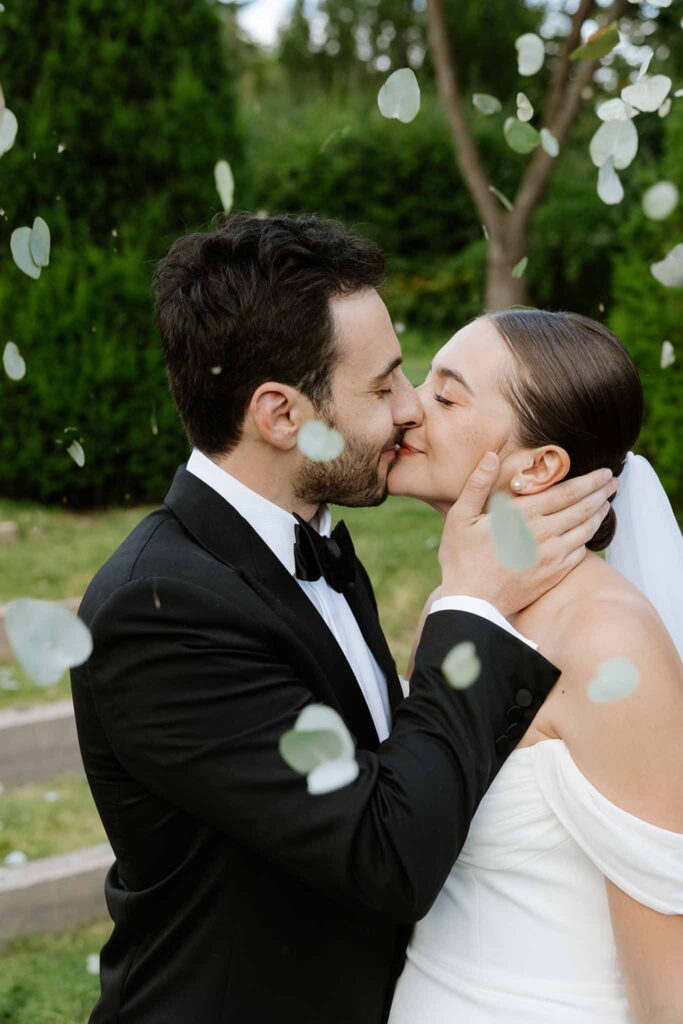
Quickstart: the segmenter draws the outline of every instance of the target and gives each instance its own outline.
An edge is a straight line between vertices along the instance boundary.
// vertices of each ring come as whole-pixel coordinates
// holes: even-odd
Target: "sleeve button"
[[[509,723],[516,723],[521,721],[524,717],[524,712],[522,708],[516,705],[509,708],[506,713],[506,717]]]
[[[531,705],[533,698],[531,692],[527,689],[523,688],[518,690],[515,697],[516,704],[524,708],[528,707]]]
[[[511,744],[510,739],[506,735],[502,735],[495,741],[495,749],[496,753],[503,755],[507,754],[510,748]]]
[[[521,736],[524,731],[524,726],[520,723],[514,723],[508,727],[505,732],[505,735],[511,739],[516,739]]]

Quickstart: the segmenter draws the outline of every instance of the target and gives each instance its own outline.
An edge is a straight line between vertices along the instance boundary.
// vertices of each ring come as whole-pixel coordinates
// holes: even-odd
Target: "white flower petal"
[[[34,221],[29,240],[29,248],[32,259],[36,266],[41,267],[49,266],[50,246],[51,241],[49,228],[43,217],[37,216]]]
[[[663,370],[674,364],[676,358],[674,348],[671,342],[667,340],[663,342],[660,361],[660,366]]]
[[[517,109],[517,117],[520,122],[529,122],[533,117],[534,113],[534,109],[531,103],[527,97],[523,92],[519,92],[516,97]]]
[[[618,120],[613,120],[602,123],[591,139],[589,150],[592,162],[599,168],[611,157],[613,161],[615,169],[623,169],[629,166],[635,157],[638,149],[638,135],[635,126],[631,120],[622,121]]]
[[[87,954],[86,961],[86,972],[93,975],[99,975],[100,967],[100,956],[96,953]]]
[[[448,682],[454,689],[464,689],[473,684],[478,678],[481,672],[481,663],[477,655],[474,643],[466,641],[457,645],[449,651],[442,665],[442,671]]]
[[[498,113],[502,108],[502,102],[492,95],[476,93],[472,98],[473,106],[481,113],[488,116]]]
[[[520,572],[525,571],[533,566],[537,558],[537,546],[526,519],[520,507],[508,495],[501,491],[493,494],[489,503],[491,519],[493,547],[498,558],[509,570]]]
[[[537,35],[533,33],[526,33],[518,38],[515,43],[518,57],[518,73],[523,76],[533,76],[541,69],[545,60],[545,48],[543,40]]]
[[[24,360],[20,354],[18,348],[14,342],[10,341],[6,343],[3,353],[3,366],[6,373],[9,378],[15,381],[21,380],[25,376],[26,370],[26,365]]]
[[[297,443],[300,451],[311,460],[319,462],[328,462],[338,457],[344,449],[344,440],[341,434],[320,421],[312,420],[304,424],[298,432]]]
[[[599,104],[596,110],[597,116],[603,121],[610,121],[614,120],[625,121],[637,116],[638,112],[634,108],[627,104],[620,98],[613,98]]]
[[[556,137],[546,128],[542,128],[540,132],[541,142],[542,147],[551,157],[555,158],[559,155],[560,149],[559,143]]]
[[[391,74],[379,91],[378,96],[378,105],[381,113],[385,118],[396,119],[404,123],[410,123],[419,113],[421,96],[419,84],[413,70],[409,68],[401,68]]]
[[[657,112],[659,117],[663,118],[667,117],[671,110],[672,106],[672,97],[667,97]]]
[[[671,91],[672,81],[668,76],[661,75],[645,76],[634,84],[622,88],[621,96],[624,101],[639,110],[645,112],[656,112]]]
[[[603,202],[608,205],[614,205],[618,204],[623,200],[624,192],[620,179],[614,168],[613,160],[611,157],[599,168],[597,189],[598,195]]]
[[[624,698],[635,690],[639,682],[639,673],[635,666],[625,657],[615,657],[604,661],[598,666],[595,679],[589,684],[587,694],[589,699],[595,702],[604,703],[610,702]]]
[[[220,160],[215,164],[214,171],[215,184],[224,210],[228,214],[233,207],[235,185],[233,173],[229,164],[226,160]]]
[[[645,192],[642,202],[643,209],[647,217],[653,220],[663,220],[671,214],[678,204],[679,194],[677,186],[669,181],[659,181]]]
[[[307,777],[307,790],[312,795],[320,795],[335,791],[354,782],[359,773],[359,766],[355,759],[351,760],[341,758],[337,760],[331,761],[319,766],[309,773]]]
[[[12,111],[5,107],[0,123],[0,156],[11,149],[15,142],[18,126],[16,117]]]
[[[39,685],[48,686],[58,682],[66,670],[85,662],[92,652],[92,638],[87,626],[74,614],[65,608],[50,602],[25,598],[21,598],[10,602],[6,607],[5,622],[6,633],[17,659],[30,677]]]
[[[85,463],[85,454],[81,445],[77,440],[73,440],[67,449],[67,452],[78,466],[82,468]]]
[[[27,227],[15,228],[10,237],[10,248],[16,266],[31,278],[38,279],[41,273],[41,268],[35,264],[30,252],[31,228]]]
[[[683,287],[683,243],[678,243],[667,255],[662,261],[651,265],[651,272],[655,279],[665,286],[672,288]]]

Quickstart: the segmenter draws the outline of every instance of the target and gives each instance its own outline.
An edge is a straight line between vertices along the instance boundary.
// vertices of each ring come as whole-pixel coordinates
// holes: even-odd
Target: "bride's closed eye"
[[[434,394],[434,399],[439,403],[446,406],[450,407],[455,405],[456,403],[445,398],[439,394]]]

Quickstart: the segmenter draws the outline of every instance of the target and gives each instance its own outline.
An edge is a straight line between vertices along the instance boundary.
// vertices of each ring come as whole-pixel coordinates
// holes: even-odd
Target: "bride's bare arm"
[[[560,665],[564,670],[556,686],[564,703],[555,724],[575,763],[592,785],[617,806],[648,823],[683,835],[683,742],[683,669],[681,660],[660,619],[649,605],[631,609],[616,601],[591,601],[567,629]],[[638,902],[606,878],[605,882],[613,929],[626,993],[636,1024],[675,1024],[683,1019],[683,915],[660,913]],[[589,699],[586,692],[601,662],[614,657],[626,657],[639,672],[639,684],[629,696],[602,704]],[[683,863],[680,882],[683,891]]]

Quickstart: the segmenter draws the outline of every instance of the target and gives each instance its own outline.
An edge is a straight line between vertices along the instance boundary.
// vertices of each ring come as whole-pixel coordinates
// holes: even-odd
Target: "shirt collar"
[[[291,513],[250,488],[220,467],[201,451],[194,447],[185,468],[222,496],[252,527],[291,574],[295,574],[294,548],[296,519]],[[323,503],[309,524],[322,535],[329,536],[331,527],[331,514],[328,506]]]

